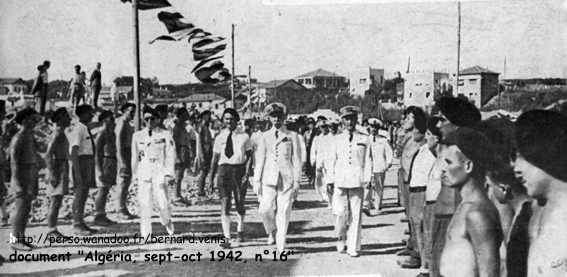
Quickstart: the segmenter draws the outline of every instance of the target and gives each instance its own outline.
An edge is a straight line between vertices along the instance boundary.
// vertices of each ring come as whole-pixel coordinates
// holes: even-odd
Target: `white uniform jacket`
[[[379,135],[375,137],[371,135],[368,141],[370,158],[370,162],[372,167],[372,173],[383,173],[389,168],[392,163],[393,159],[393,151],[386,137]]]
[[[153,129],[150,137],[149,131],[146,127],[145,129],[135,132],[132,139],[132,161],[133,177],[138,179],[138,181],[150,181],[155,178],[159,180],[163,179],[167,176],[174,176],[174,168],[176,156],[175,148],[173,139],[170,133],[166,130],[159,128]]]
[[[330,144],[334,151],[331,168],[329,175],[329,180],[333,180],[335,187],[342,188],[354,188],[363,187],[366,183],[370,182],[372,169],[371,164],[368,160],[369,158],[368,136],[360,132],[356,131],[353,134],[353,138],[351,142],[349,142],[349,132],[345,130],[342,133],[335,136]]]
[[[302,167],[301,160],[301,150],[299,145],[298,134],[283,128],[277,130],[273,128],[263,133],[258,140],[258,144],[255,156],[254,183],[260,183],[265,186],[277,186],[279,177],[282,176],[283,190],[285,191],[293,186],[294,182],[299,182]],[[276,139],[275,134],[276,130],[278,133],[278,138]]]

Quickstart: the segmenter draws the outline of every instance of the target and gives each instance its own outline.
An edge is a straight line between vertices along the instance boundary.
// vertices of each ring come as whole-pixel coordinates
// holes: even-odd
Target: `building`
[[[221,115],[225,108],[230,107],[230,101],[216,94],[210,93],[204,94],[194,94],[184,98],[178,99],[176,103],[185,103],[188,107],[195,106],[197,110],[202,111],[207,110],[211,110],[214,114]]]
[[[404,92],[403,102],[406,107],[411,106],[417,106],[429,110],[435,103],[435,99],[450,92],[452,88],[450,84],[449,73],[431,72],[416,72],[414,73],[407,73],[405,77]]]
[[[494,72],[479,66],[472,66],[474,67],[467,68],[459,72],[458,89],[458,94],[466,97],[479,108],[486,104],[490,99],[498,94],[499,88],[499,73]]]
[[[258,96],[265,101],[269,97],[274,95],[278,93],[278,92],[283,93],[287,91],[292,90],[296,91],[299,90],[303,90],[307,91],[307,88],[294,79],[290,79],[286,80],[274,80],[264,83],[257,83],[258,92]]]
[[[338,75],[338,74],[321,69],[317,69],[317,70],[303,74],[294,78],[298,83],[309,89],[318,88],[338,89],[347,88],[348,86],[346,77]]]
[[[29,90],[27,83],[23,79],[19,78],[0,78],[0,99],[5,101],[12,106],[18,106],[25,105],[26,101],[33,101],[33,95],[29,94]]]
[[[374,85],[379,85],[383,84],[384,80],[384,69],[380,69],[368,67],[369,68],[362,68],[354,70],[349,74],[349,93],[352,95],[358,95],[362,96]]]

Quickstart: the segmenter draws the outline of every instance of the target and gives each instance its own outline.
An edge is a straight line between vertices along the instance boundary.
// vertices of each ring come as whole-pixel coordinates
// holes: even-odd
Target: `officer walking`
[[[352,257],[358,257],[360,248],[361,218],[361,213],[364,191],[364,187],[370,182],[371,176],[371,163],[367,161],[368,151],[368,136],[356,130],[357,118],[359,112],[357,106],[345,106],[339,110],[345,126],[345,130],[334,138],[333,142],[334,156],[332,163],[331,180],[333,180],[335,190],[333,196],[333,212],[336,217],[335,226],[335,230],[338,238],[337,243],[337,251],[341,253],[345,252]]]
[[[292,200],[299,187],[299,181],[301,174],[301,163],[300,150],[297,133],[285,129],[283,123],[287,114],[285,105],[278,103],[272,103],[265,108],[265,112],[272,124],[272,128],[264,133],[258,141],[258,147],[256,151],[254,174],[254,189],[260,197],[259,213],[262,217],[264,226],[268,236],[268,244],[276,243],[278,252],[284,252],[287,229],[292,208]]]
[[[132,166],[134,179],[138,181],[138,193],[140,209],[140,214],[141,236],[146,237],[152,233],[152,228],[151,223],[153,196],[157,201],[159,206],[161,222],[166,228],[167,231],[171,236],[174,232],[174,227],[171,215],[171,206],[168,199],[167,186],[168,180],[172,179],[174,175],[174,169],[176,156],[174,143],[171,135],[168,131],[158,127],[160,120],[159,114],[151,108],[147,108],[144,112],[143,117],[146,123],[146,128],[134,133],[132,141]]]

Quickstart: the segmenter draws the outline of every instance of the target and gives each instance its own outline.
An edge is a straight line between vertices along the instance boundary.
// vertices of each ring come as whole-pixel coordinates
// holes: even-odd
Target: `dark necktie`
[[[353,133],[350,133],[349,138],[349,142],[352,142],[353,138]]]
[[[373,142],[376,142],[376,136],[373,136]]]
[[[95,153],[95,143],[91,132],[89,128],[87,126],[87,131],[89,135],[89,138],[91,142],[92,146],[92,151],[93,151],[92,155],[96,154]]]
[[[230,158],[232,157],[234,153],[233,146],[232,136],[232,132],[229,132],[226,143],[225,152],[226,157]]]
[[[278,139],[278,130],[276,130],[275,133],[275,138]]]

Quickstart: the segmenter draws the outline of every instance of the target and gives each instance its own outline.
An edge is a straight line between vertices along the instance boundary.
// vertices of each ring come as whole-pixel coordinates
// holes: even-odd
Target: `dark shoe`
[[[77,225],[73,227],[73,233],[76,235],[83,236],[87,236],[91,235],[95,233],[93,229],[90,228],[84,224],[80,224],[82,225]]]
[[[421,272],[423,273],[419,273],[416,277],[429,277],[430,276],[429,273],[427,273]]]
[[[225,240],[226,241],[219,244],[221,248],[226,249],[230,249],[231,247],[230,238],[226,238],[226,237],[224,238]]]
[[[94,225],[101,226],[106,226],[104,227],[110,226],[115,224],[117,223],[109,219],[105,216],[97,216],[93,222]]]
[[[401,221],[400,222],[404,223],[408,223],[409,222],[408,218],[403,218],[399,220]]]
[[[63,238],[67,237],[65,236],[57,230],[53,230],[47,233],[48,238]]]
[[[412,269],[416,269],[421,267],[421,262],[419,258],[411,257],[403,261],[397,261],[398,265],[403,268]]]
[[[364,208],[363,210],[362,208],[362,212],[367,216],[370,217],[371,215],[370,210],[368,208]]]
[[[240,243],[244,241],[244,234],[243,232],[239,232],[237,233],[236,242],[239,243]]]
[[[10,245],[13,250],[20,251],[32,251],[33,247],[34,249],[33,245],[26,243],[21,242],[17,242],[15,243],[11,243]]]
[[[181,197],[178,198],[174,199],[172,202],[173,205],[176,206],[182,207],[186,206],[190,206],[192,204],[185,199]]]
[[[396,253],[397,256],[410,256],[413,252],[414,251],[408,248],[404,248],[404,249],[397,252]]]
[[[357,251],[353,251],[353,252],[348,251],[347,254],[351,257],[355,258],[359,257],[359,253]]]
[[[404,231],[404,235],[410,235],[410,233],[408,229],[405,229]]]
[[[122,220],[131,220],[139,218],[137,216],[132,214],[127,210],[121,210],[118,215],[119,219]]]

